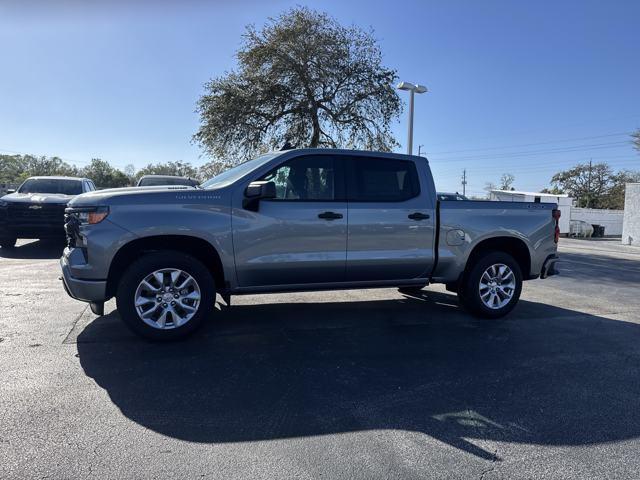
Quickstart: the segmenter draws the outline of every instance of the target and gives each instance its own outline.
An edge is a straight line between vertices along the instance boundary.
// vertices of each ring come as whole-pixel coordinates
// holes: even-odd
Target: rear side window
[[[301,201],[332,201],[342,199],[341,176],[336,171],[341,162],[331,155],[311,155],[297,157],[281,165],[261,178],[262,180],[275,182],[276,188],[276,200]]]
[[[356,157],[351,159],[349,171],[349,199],[353,201],[372,202],[401,202],[418,196],[420,192],[419,180],[415,164],[410,161],[368,157]]]

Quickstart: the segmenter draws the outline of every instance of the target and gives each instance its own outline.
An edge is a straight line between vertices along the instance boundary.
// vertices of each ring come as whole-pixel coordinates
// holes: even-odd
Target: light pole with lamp
[[[422,85],[409,83],[410,82],[400,82],[396,87],[401,90],[406,90],[410,92],[409,109],[409,121],[408,132],[407,153],[412,156],[413,134],[413,127],[414,105],[414,94],[416,93],[420,94],[424,93],[428,91],[426,87]]]

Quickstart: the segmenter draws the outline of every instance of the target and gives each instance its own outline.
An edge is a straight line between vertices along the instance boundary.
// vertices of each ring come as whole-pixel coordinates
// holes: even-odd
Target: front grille
[[[8,205],[7,215],[8,219],[16,226],[26,225],[31,226],[54,226],[58,225],[62,228],[64,216],[65,205],[41,204],[16,203]]]
[[[64,227],[67,244],[70,248],[76,247],[77,240],[80,235],[79,226],[79,222],[77,214],[71,213],[66,213],[64,216]]]

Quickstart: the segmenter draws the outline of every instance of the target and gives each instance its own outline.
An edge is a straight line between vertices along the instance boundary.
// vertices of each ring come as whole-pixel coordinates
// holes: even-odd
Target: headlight
[[[101,222],[108,216],[109,212],[109,208],[106,206],[95,206],[93,207],[85,207],[67,208],[65,213],[76,214],[80,225],[92,225],[97,224]]]

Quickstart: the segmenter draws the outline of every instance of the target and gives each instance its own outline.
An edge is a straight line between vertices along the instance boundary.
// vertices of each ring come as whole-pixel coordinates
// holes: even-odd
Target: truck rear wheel
[[[503,252],[489,252],[476,260],[460,286],[458,294],[460,301],[465,308],[475,315],[484,318],[500,318],[509,313],[516,305],[520,297],[522,286],[522,274],[518,264],[511,255]]]
[[[214,281],[208,269],[197,259],[181,252],[165,250],[146,254],[134,262],[124,273],[119,283],[116,295],[117,306],[121,317],[125,324],[136,333],[152,340],[174,340],[193,333],[209,315],[213,311],[215,299],[215,288]]]

